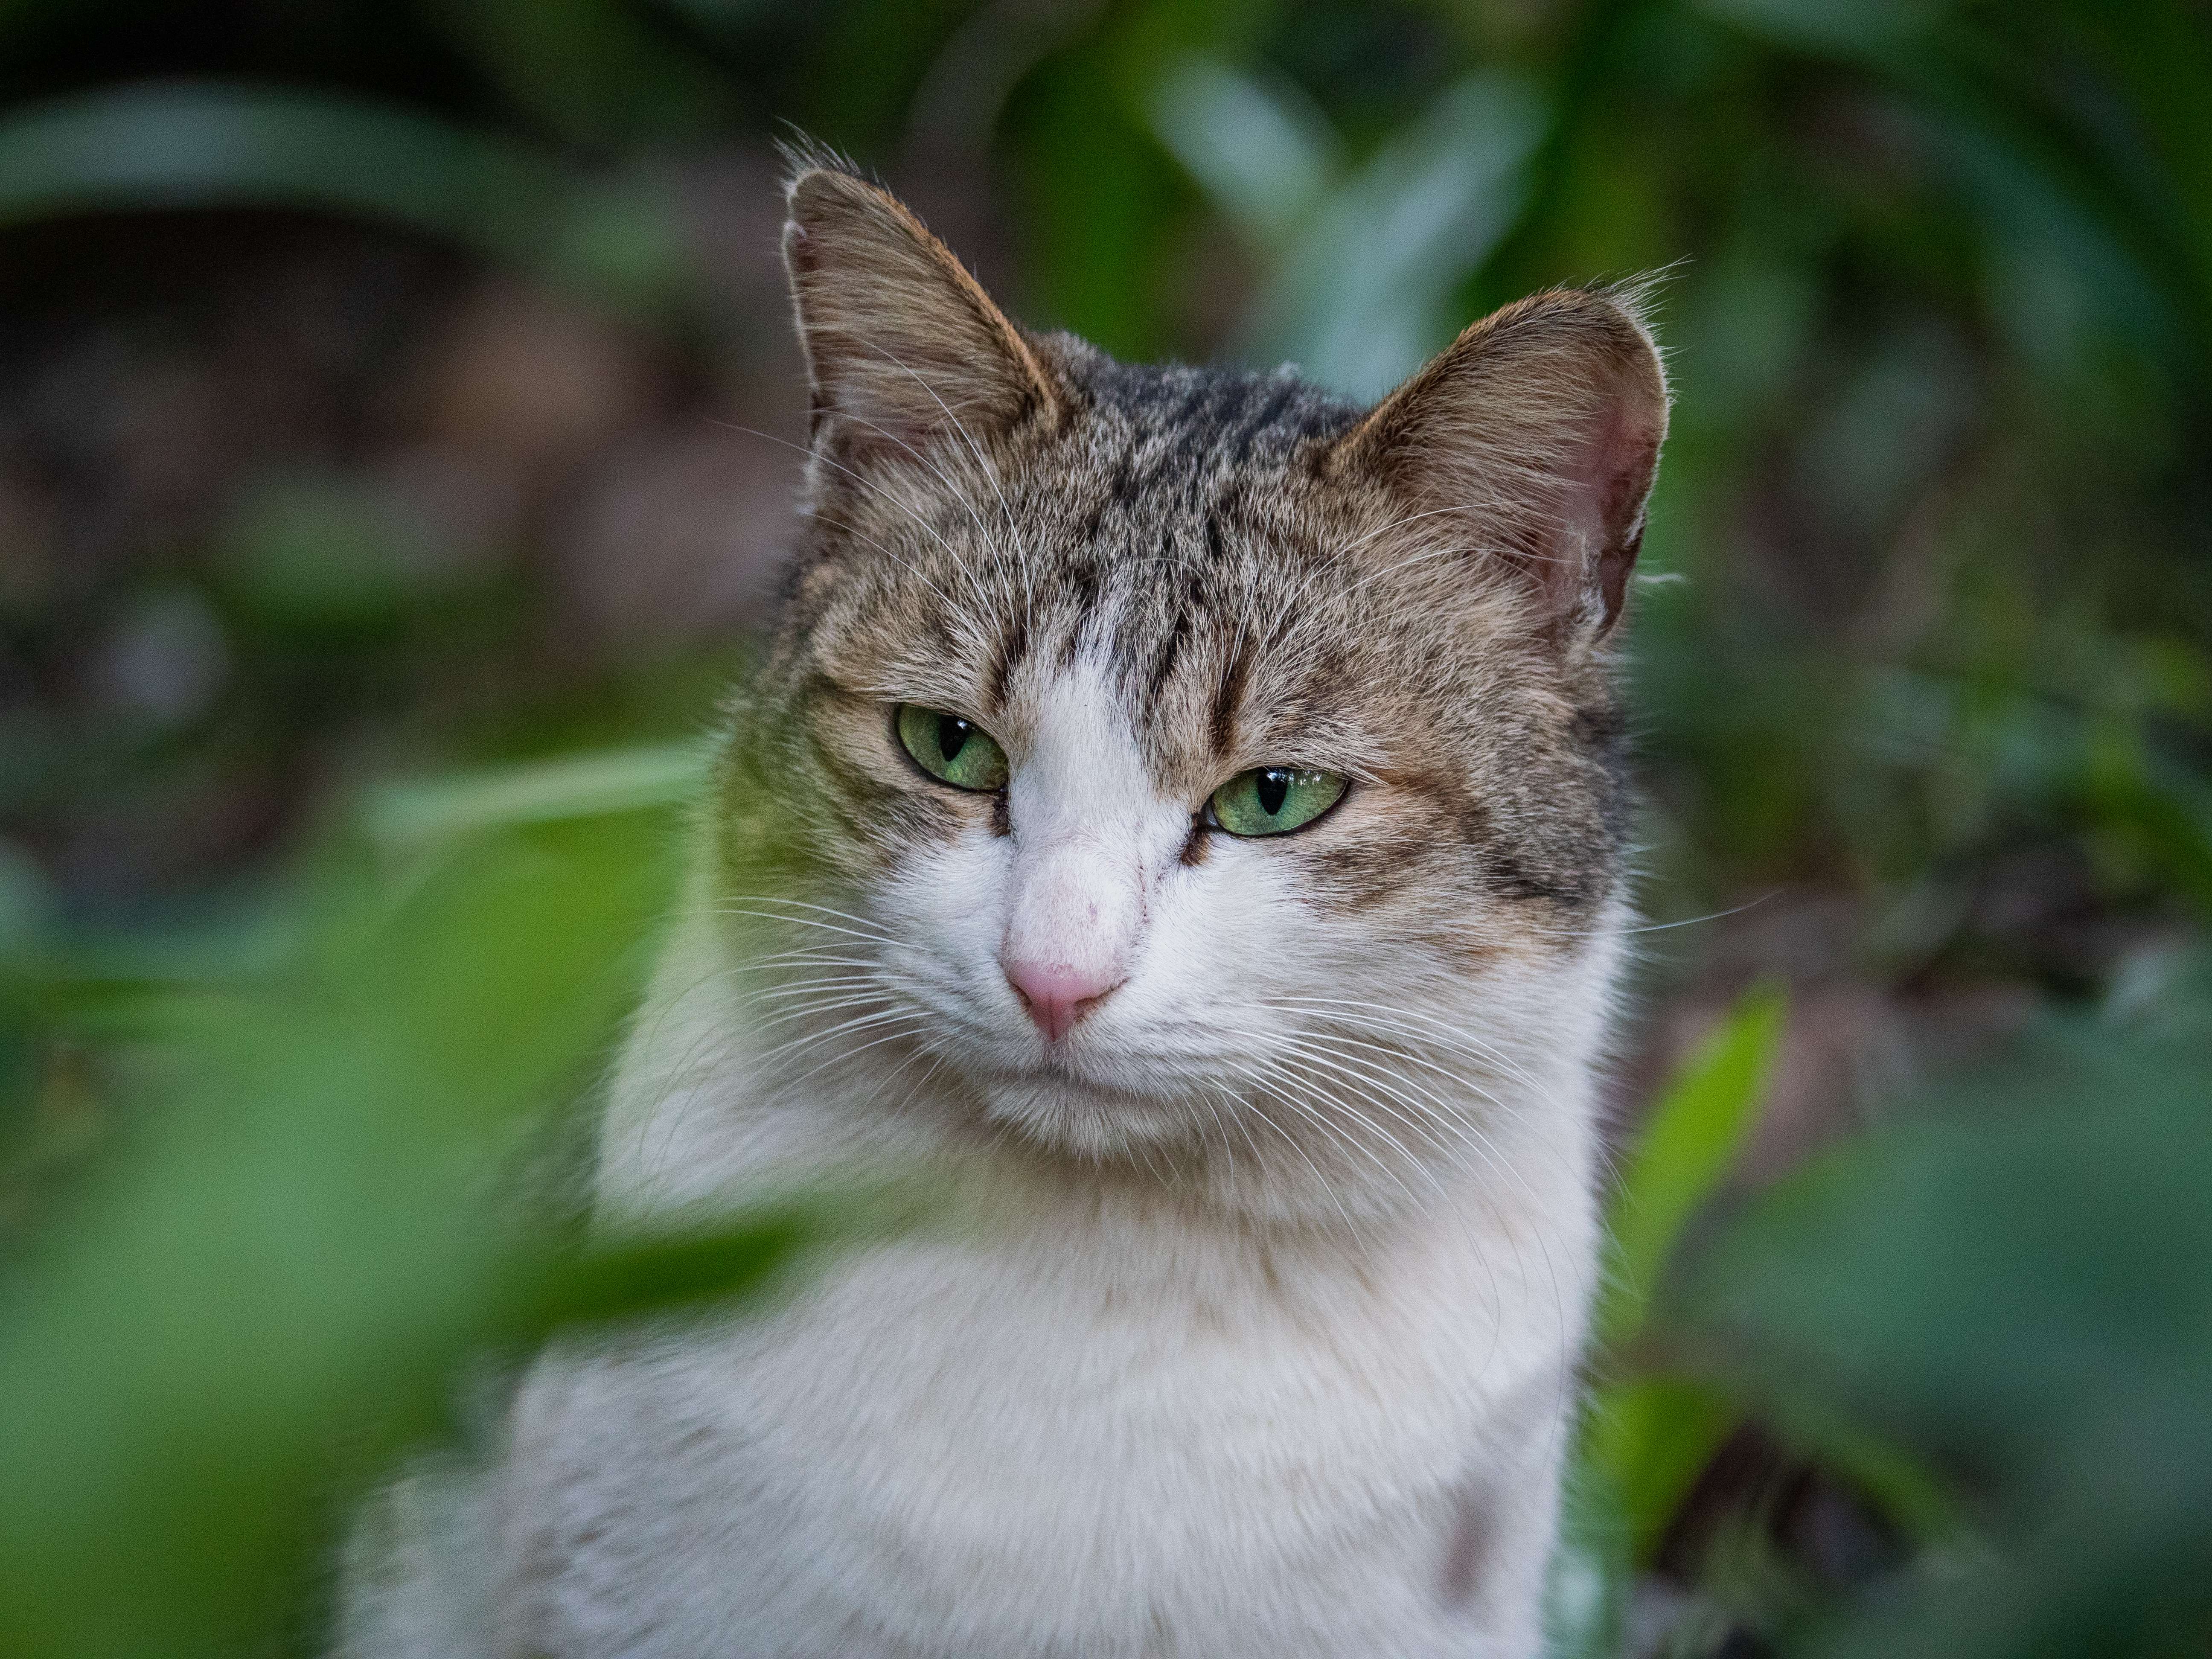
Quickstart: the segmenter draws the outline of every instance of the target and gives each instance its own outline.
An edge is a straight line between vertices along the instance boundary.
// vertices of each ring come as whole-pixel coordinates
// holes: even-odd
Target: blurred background
[[[648,940],[700,736],[763,624],[793,514],[805,397],[777,255],[779,142],[803,133],[845,149],[910,200],[1017,315],[1135,357],[1295,362],[1342,391],[1377,395],[1481,312],[1539,287],[1654,271],[1677,401],[1628,642],[1644,794],[1638,963],[1615,1077],[1617,1273],[1553,1607],[1559,1654],[2206,1655],[2212,1642],[2212,20],[2196,0],[828,0],[802,8],[744,0],[16,0],[0,7],[0,1634],[21,1653],[311,1650],[343,1494],[441,1431],[461,1357],[550,1327],[763,1272],[816,1223],[787,1218],[577,1291],[572,1238],[460,1224],[486,1157],[548,1158],[545,1109],[587,1091]]]

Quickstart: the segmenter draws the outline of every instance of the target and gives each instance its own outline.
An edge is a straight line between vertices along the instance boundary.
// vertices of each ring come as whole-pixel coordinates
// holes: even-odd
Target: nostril
[[[1110,995],[1121,981],[1065,967],[1043,967],[1021,963],[1006,963],[1004,971],[1011,988],[1047,1041],[1056,1042]]]

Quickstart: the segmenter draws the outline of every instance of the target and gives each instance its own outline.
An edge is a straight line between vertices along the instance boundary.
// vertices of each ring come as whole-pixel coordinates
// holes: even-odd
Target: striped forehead
[[[975,480],[981,500],[925,489],[895,507],[875,498],[854,607],[833,615],[816,644],[838,680],[966,707],[989,722],[1018,724],[1021,703],[1085,657],[1098,663],[1158,775],[1211,770],[1233,746],[1240,704],[1269,676],[1267,659],[1285,620],[1294,624],[1334,539],[1316,519],[1304,465],[1315,444],[1340,431],[1358,412],[1283,374],[1260,376],[1181,368],[1132,368],[1101,359],[1079,366],[1084,416],[1021,462]]]
[[[1264,377],[1175,368],[1134,368],[1100,360],[1083,376],[1091,408],[1065,454],[1036,470],[1012,516],[1033,525],[1031,538],[1053,548],[1048,559],[1024,558],[1005,568],[1024,592],[1008,595],[1022,615],[1010,658],[1051,648],[1066,661],[1094,647],[1106,650],[1126,685],[1162,681],[1175,666],[1191,630],[1214,617],[1245,617],[1296,549],[1285,544],[1275,519],[1298,460],[1315,441],[1342,431],[1358,412],[1300,384],[1286,373]]]
[[[1338,582],[1326,531],[1285,514],[1280,465],[1230,464],[1195,446],[1176,450],[1139,432],[1092,475],[1091,499],[1061,503],[1074,516],[1048,562],[1012,567],[994,621],[995,638],[980,678],[984,714],[996,717],[1080,661],[1094,662],[1126,714],[1157,775],[1180,787],[1218,768],[1238,746],[1240,720],[1255,694],[1279,684],[1291,659],[1309,663],[1328,635]],[[1228,453],[1244,454],[1248,433],[1231,428]]]

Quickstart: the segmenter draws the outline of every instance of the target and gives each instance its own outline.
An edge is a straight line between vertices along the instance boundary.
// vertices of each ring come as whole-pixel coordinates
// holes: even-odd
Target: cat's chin
[[[985,1115],[994,1123],[1013,1128],[1035,1143],[1060,1152],[1095,1159],[1111,1159],[1143,1155],[1146,1151],[1190,1139],[1197,1127],[1187,1103],[1054,1072],[990,1079],[980,1085]]]

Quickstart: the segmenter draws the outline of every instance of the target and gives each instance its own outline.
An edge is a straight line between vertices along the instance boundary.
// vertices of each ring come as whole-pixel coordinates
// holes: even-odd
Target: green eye
[[[904,704],[896,710],[896,726],[899,740],[908,754],[927,774],[957,787],[974,792],[992,792],[1006,787],[1011,771],[1004,751],[994,739],[973,723],[951,714]]]
[[[1340,774],[1300,768],[1267,767],[1244,772],[1218,788],[1207,802],[1207,822],[1231,834],[1244,837],[1279,835],[1305,827],[1329,811],[1345,793],[1348,781]]]

